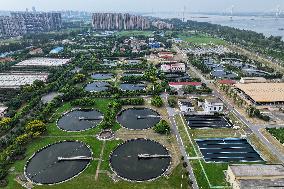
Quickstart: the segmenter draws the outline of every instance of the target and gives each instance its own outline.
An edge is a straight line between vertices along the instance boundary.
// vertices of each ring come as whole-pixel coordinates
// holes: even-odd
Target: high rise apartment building
[[[120,13],[94,13],[93,16],[93,22],[92,22],[94,29],[99,30],[123,30],[142,29],[140,30],[149,29],[150,27],[150,21],[146,18],[142,16],[133,15]]]
[[[9,16],[4,16],[0,17],[0,37],[9,37],[18,36],[29,33],[37,33],[58,30],[62,27],[61,14],[62,13],[51,13],[31,12],[14,12]]]

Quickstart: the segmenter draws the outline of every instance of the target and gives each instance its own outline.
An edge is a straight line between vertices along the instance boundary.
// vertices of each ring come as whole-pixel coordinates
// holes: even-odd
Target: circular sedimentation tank
[[[143,139],[132,139],[134,140],[129,140],[122,144],[117,147],[112,153],[110,157],[110,164],[112,169],[117,175],[125,180],[141,182],[142,181],[148,181],[153,180],[163,175],[168,169],[170,165],[171,161],[171,157],[168,151],[164,146],[157,142],[151,140]]]
[[[120,89],[124,91],[136,91],[145,90],[146,86],[144,83],[124,83],[120,84]]]
[[[69,180],[73,178],[78,175],[86,169],[90,162],[92,158],[92,153],[89,147],[82,142],[74,141],[65,141],[52,144],[47,146],[36,152],[28,161],[25,167],[25,175],[28,180],[35,184],[55,184],[64,182]]]
[[[90,76],[94,79],[97,80],[106,80],[111,79],[115,76],[111,73],[106,73],[103,72],[99,73],[94,73]]]
[[[155,111],[151,109],[147,108],[129,108],[131,109],[126,109],[120,112],[117,117],[117,120],[123,127],[134,130],[141,130],[150,128],[156,125],[161,119],[160,115]]]
[[[57,122],[57,126],[62,130],[71,132],[82,131],[90,129],[95,127],[101,122],[103,118],[103,114],[100,112],[96,110],[90,109],[76,109],[64,114],[63,114],[59,120]]]
[[[100,92],[107,91],[109,89],[110,85],[108,82],[99,81],[95,81],[95,82],[90,83],[86,85],[85,90],[89,92]]]

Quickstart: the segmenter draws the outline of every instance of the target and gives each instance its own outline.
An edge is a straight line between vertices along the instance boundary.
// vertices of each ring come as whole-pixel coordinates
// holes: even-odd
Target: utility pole
[[[233,20],[234,11],[234,7],[236,6],[232,5],[231,10],[231,14],[230,19]]]
[[[185,16],[186,10],[186,6],[184,6],[183,13],[183,18],[182,19],[184,23],[185,21]]]

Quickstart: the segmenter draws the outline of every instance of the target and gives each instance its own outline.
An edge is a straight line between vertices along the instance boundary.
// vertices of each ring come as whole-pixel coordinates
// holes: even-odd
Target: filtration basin
[[[96,81],[97,82],[93,82],[86,85],[85,90],[89,92],[100,92],[107,91],[109,89],[110,85],[108,82]]]
[[[228,119],[223,116],[215,115],[187,115],[185,116],[188,126],[194,129],[215,128],[231,128],[233,125]]]
[[[204,160],[207,162],[259,162],[263,161],[261,157],[248,142],[246,139],[232,138],[218,138],[216,139],[197,139],[196,141],[203,156],[204,156]]]
[[[97,80],[106,80],[111,79],[115,76],[111,73],[94,73],[90,76],[94,79]]]
[[[124,91],[136,91],[145,90],[146,86],[144,83],[124,83],[120,84],[120,89]]]

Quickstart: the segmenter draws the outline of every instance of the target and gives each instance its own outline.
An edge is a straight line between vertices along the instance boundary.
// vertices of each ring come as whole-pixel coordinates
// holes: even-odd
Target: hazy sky
[[[25,8],[31,9],[32,6],[35,6],[37,10],[41,11],[50,10],[72,10],[97,11],[128,11],[135,12],[142,11],[140,12],[151,11],[179,11],[183,10],[183,7],[186,6],[187,10],[196,12],[200,11],[213,12],[228,12],[233,4],[235,12],[252,11],[259,11],[263,12],[270,11],[275,11],[279,5],[281,10],[284,10],[284,0],[0,0],[0,10],[25,10]]]

